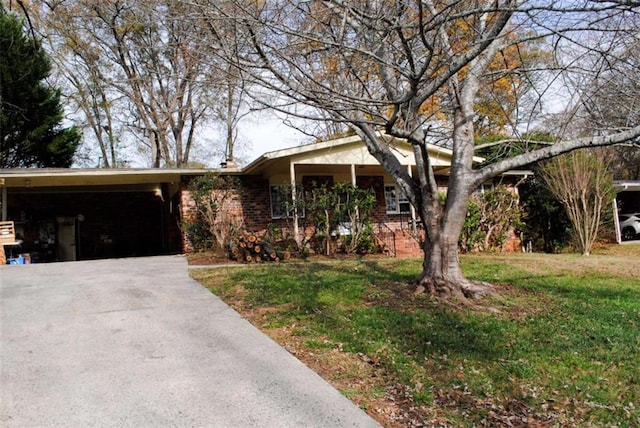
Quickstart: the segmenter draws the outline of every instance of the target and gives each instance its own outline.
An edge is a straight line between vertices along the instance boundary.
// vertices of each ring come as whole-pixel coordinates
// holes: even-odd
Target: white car
[[[626,241],[635,239],[640,233],[640,213],[631,213],[629,214],[620,214],[619,217],[621,234],[622,240]]]

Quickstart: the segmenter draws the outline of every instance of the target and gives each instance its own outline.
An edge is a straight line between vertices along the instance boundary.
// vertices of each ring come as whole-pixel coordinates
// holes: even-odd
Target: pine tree
[[[63,108],[60,101],[60,91],[52,88],[45,81],[51,70],[50,62],[39,41],[26,35],[21,20],[0,6],[0,167],[5,168],[28,167],[70,167],[82,134],[75,127],[63,128],[61,124],[63,117]]]

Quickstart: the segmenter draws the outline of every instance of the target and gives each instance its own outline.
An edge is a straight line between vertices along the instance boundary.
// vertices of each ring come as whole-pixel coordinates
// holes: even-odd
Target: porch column
[[[355,168],[355,164],[350,164],[351,183],[354,188],[355,188],[357,184],[356,177]],[[359,222],[360,217],[359,216],[359,210],[357,206],[356,207],[356,213],[355,211],[356,218]]]
[[[290,183],[292,199],[293,209],[293,226],[294,238],[299,245],[302,241],[301,237],[299,235],[298,212],[297,201],[296,181],[295,174],[295,164],[290,160]]]
[[[416,214],[414,205],[410,203],[410,214],[412,221],[412,231],[414,235],[417,234],[416,218]],[[412,177],[412,167],[413,166],[409,165],[407,167],[409,176]]]

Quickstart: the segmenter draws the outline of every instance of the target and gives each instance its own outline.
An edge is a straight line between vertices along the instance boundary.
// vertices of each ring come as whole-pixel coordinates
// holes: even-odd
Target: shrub
[[[240,210],[234,208],[240,193],[240,187],[237,179],[230,177],[224,177],[214,173],[208,173],[192,180],[189,185],[189,189],[194,205],[191,215],[185,222],[185,230],[191,243],[196,250],[212,249],[217,250],[224,249],[244,228],[242,216]]]
[[[375,245],[371,220],[371,212],[375,203],[375,197],[370,191],[358,188],[348,183],[339,183],[330,188],[326,185],[316,186],[306,194],[305,207],[308,221],[316,228],[315,238],[319,240],[324,253],[329,256],[336,252],[338,248],[347,253],[362,253],[374,251]]]
[[[474,194],[471,198],[459,242],[459,247],[462,252],[477,250],[481,251],[500,250],[514,231],[522,227],[522,209],[519,204],[518,194],[503,184],[490,190],[482,193]]]
[[[603,220],[603,212],[608,209],[616,194],[612,181],[612,175],[609,163],[595,152],[583,150],[568,153],[549,160],[540,171],[542,179],[551,192],[563,203],[568,217],[572,225],[572,238],[576,250],[584,255],[589,255],[592,247],[597,239],[599,228]]]
[[[550,191],[539,178],[534,175],[525,180],[519,187],[520,197],[522,203],[524,224],[522,230],[524,243],[530,243],[533,251],[543,251],[547,253],[557,253],[569,244],[570,238],[571,224],[566,214],[566,210],[562,204]]]

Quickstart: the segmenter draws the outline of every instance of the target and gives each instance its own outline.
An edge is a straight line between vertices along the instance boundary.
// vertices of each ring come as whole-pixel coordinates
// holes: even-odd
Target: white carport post
[[[295,165],[293,161],[290,161],[290,183],[292,200],[293,210],[293,226],[294,238],[298,244],[301,244],[302,240],[299,234],[298,214],[297,199],[296,181],[295,170]]]
[[[617,197],[614,197],[612,205],[613,205],[613,210],[614,224],[616,240],[619,245],[622,241],[619,219],[618,216]]]

